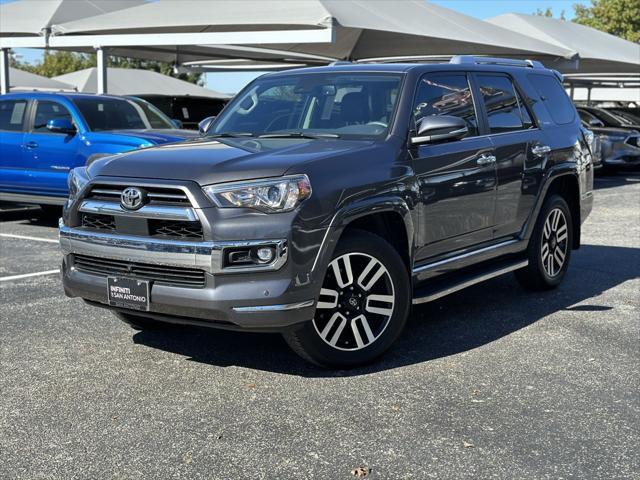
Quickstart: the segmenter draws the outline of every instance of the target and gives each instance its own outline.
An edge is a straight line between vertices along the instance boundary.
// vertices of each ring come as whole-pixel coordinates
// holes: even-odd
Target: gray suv
[[[567,272],[572,250],[580,247],[581,225],[592,208],[593,165],[579,118],[561,85],[560,75],[535,62],[461,56],[443,64],[352,64],[295,70],[262,76],[244,88],[211,124],[201,138],[108,157],[73,171],[69,179],[70,194],[60,226],[65,294],[113,310],[118,317],[139,329],[165,322],[252,331],[281,331],[290,346],[306,360],[323,366],[348,367],[372,361],[390,347],[403,330],[412,305],[430,301],[498,275],[513,271],[524,286],[537,290],[557,287]]]

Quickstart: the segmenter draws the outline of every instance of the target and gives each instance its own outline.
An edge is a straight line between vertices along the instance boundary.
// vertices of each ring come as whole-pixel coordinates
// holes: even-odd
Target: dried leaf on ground
[[[371,471],[372,470],[368,467],[363,466],[359,467],[358,467],[351,471],[351,473],[354,477],[359,478],[363,478],[367,476],[368,476]]]

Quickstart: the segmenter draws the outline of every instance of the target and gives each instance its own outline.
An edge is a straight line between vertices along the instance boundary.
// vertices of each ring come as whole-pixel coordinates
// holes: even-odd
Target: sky
[[[570,20],[573,16],[573,5],[577,3],[590,4],[590,0],[430,0],[434,3],[483,20],[500,14],[512,12],[530,14],[539,9],[553,8],[554,16],[559,17],[563,10],[566,18]],[[226,72],[224,73],[206,73],[206,85],[210,88],[225,93],[235,93],[251,80],[262,72],[244,73]],[[41,58],[42,54],[40,50],[16,49],[16,53],[20,55],[22,60],[32,63],[36,62]],[[1,4],[13,0],[0,0]]]

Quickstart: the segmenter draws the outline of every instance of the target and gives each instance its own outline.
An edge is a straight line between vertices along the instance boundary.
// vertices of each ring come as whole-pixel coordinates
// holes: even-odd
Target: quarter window
[[[520,97],[509,78],[504,76],[500,76],[478,75],[478,81],[479,87],[483,100],[488,120],[490,132],[492,134],[502,133],[516,131],[533,127],[533,122]]]
[[[23,127],[23,122],[27,104],[27,100],[5,100],[0,102],[0,130],[9,131],[22,131]]]
[[[413,119],[416,125],[423,117],[448,115],[462,118],[465,122],[469,131],[467,137],[478,136],[477,116],[474,106],[472,91],[467,76],[463,74],[431,74],[423,77],[420,82],[413,108]]]
[[[33,132],[38,133],[52,133],[46,128],[48,121],[56,119],[67,119],[73,123],[73,119],[67,108],[57,102],[47,101],[38,101],[37,103],[33,128]]]
[[[552,118],[556,124],[567,124],[573,122],[575,117],[575,109],[572,103],[561,84],[555,77],[548,75],[532,74],[528,76],[531,83],[536,89],[547,108]]]

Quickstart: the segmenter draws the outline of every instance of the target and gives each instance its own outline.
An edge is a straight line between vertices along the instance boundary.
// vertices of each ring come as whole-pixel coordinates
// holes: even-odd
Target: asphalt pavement
[[[400,341],[383,359],[370,367],[346,371],[327,371],[310,366],[293,354],[278,335],[238,333],[174,326],[155,331],[136,332],[108,312],[65,297],[56,272],[60,261],[55,220],[38,219],[38,210],[0,205],[0,477],[10,479],[241,479],[350,479],[359,474],[374,479],[639,479],[640,472],[640,174],[621,174],[598,179],[593,213],[584,226],[582,249],[573,252],[569,273],[560,289],[538,294],[527,293],[509,274],[416,309]]]

